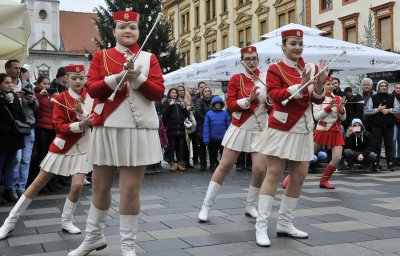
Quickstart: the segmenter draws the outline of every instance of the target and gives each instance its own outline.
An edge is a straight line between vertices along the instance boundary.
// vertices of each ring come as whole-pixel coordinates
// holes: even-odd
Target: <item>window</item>
[[[214,19],[216,17],[215,0],[206,0],[206,21],[208,21]]]
[[[196,6],[195,9],[195,27],[199,27],[200,26],[199,11],[199,6]]]
[[[296,19],[296,15],[295,10],[292,10],[288,12],[289,22],[290,23],[297,23]]]
[[[201,58],[200,47],[198,46],[196,47],[195,48],[195,59],[196,63],[197,63],[201,62]]]
[[[358,43],[358,19],[359,13],[355,13],[339,18],[339,19],[342,23],[343,36],[343,40],[346,41],[354,43]]]
[[[209,57],[212,53],[213,55],[216,51],[216,39],[215,41],[211,41],[207,43],[207,58],[211,58]]]
[[[259,34],[260,37],[265,34],[267,33],[267,21],[265,20],[261,21],[260,20],[259,29],[260,33]],[[262,38],[262,40],[265,40],[265,38]]]
[[[333,38],[333,28],[334,22],[333,20],[320,24],[316,25],[317,28],[324,31],[325,32],[321,35],[325,37]]]
[[[333,0],[320,0],[320,13],[327,11],[332,10],[333,6]]]
[[[345,34],[344,41],[350,42],[353,43],[357,43],[357,31],[355,26],[351,27],[349,27],[345,28]]]
[[[280,14],[278,17],[278,27],[282,27],[282,26],[286,25],[286,15],[284,14]]]
[[[222,12],[226,12],[227,10],[227,0],[223,0],[222,3]]]
[[[342,5],[344,5],[352,3],[358,1],[356,0],[342,0]]]
[[[243,47],[251,45],[251,39],[252,41],[251,34],[251,28],[249,27],[245,28],[244,28],[238,31],[238,47],[243,48]]]
[[[187,51],[182,53],[183,61],[183,66],[191,65],[190,64],[190,50]]]
[[[47,17],[47,12],[45,10],[41,10],[40,9],[39,14],[40,19],[45,20]]]
[[[229,44],[228,37],[228,35],[224,35],[223,37],[222,35],[222,49],[224,49],[228,48]]]
[[[190,20],[189,16],[189,12],[187,12],[181,15],[181,32],[180,30],[181,34],[183,34],[189,32],[190,29],[189,18]]]
[[[378,6],[370,8],[374,13],[375,18],[376,38],[380,42],[382,49],[386,50],[390,50],[394,49],[393,34],[393,6],[396,2],[392,1],[385,4]]]

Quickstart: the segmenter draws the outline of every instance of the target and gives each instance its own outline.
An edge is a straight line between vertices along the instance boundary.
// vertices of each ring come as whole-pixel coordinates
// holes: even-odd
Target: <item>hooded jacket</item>
[[[361,153],[366,157],[367,157],[369,153],[373,151],[373,139],[370,133],[366,130],[364,125],[361,119],[355,118],[354,118],[351,123],[352,128],[358,122],[361,126],[361,131],[352,133],[350,136],[346,136],[345,139],[345,148],[348,148],[357,152]]]
[[[222,141],[223,137],[231,122],[227,111],[223,110],[225,104],[220,96],[216,96],[212,98],[211,103],[212,109],[207,112],[204,122],[203,131],[203,140],[204,144],[208,144],[211,141]],[[215,109],[215,104],[220,102],[221,106],[220,110]]]

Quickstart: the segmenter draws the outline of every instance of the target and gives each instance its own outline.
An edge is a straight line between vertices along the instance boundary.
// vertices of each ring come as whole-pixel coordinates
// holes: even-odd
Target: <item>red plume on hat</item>
[[[281,32],[282,40],[286,39],[290,37],[296,38],[299,39],[303,39],[303,31],[299,29],[291,29],[289,30],[285,30]]]
[[[138,22],[140,17],[140,14],[136,12],[126,11],[121,11],[113,13],[113,17],[115,23],[117,21],[126,22]]]
[[[334,79],[332,78],[334,77],[328,76],[327,76],[325,80],[325,82],[331,82],[332,83]]]
[[[80,73],[85,71],[84,66],[85,65],[78,64],[80,65],[74,64],[66,66],[65,67],[65,72],[70,73]]]
[[[242,53],[240,54],[250,53],[254,52],[257,53],[257,50],[255,46],[249,46],[242,48],[240,52]]]

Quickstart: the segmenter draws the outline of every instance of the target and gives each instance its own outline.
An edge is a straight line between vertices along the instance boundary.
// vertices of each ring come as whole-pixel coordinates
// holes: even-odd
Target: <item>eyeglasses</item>
[[[258,60],[259,59],[255,56],[253,57],[249,57],[243,58],[244,61],[249,62],[254,62]]]

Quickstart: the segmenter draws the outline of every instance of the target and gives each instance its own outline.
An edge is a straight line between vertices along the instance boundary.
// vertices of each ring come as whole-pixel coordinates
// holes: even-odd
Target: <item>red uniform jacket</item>
[[[251,115],[252,115],[259,105],[259,101],[260,100],[256,99],[252,101],[249,108],[245,109],[241,108],[237,101],[241,99],[248,98],[252,89],[255,85],[254,81],[244,74],[240,73],[241,74],[235,74],[230,80],[228,84],[226,100],[228,109],[231,113],[235,112],[239,112],[241,113],[239,118],[235,118],[235,115],[231,115],[233,116],[232,120],[232,124],[239,127],[246,122]],[[260,73],[258,69],[253,73],[258,77]],[[265,105],[266,109],[270,107],[266,103],[266,101],[260,103]],[[241,78],[243,82],[241,85]]]
[[[56,133],[56,139],[52,143],[49,148],[49,152],[61,154],[65,154],[72,146],[82,138],[85,134],[84,132],[80,133],[75,133],[70,130],[70,125],[75,122],[79,122],[76,113],[58,104],[54,104],[53,117],[53,121]],[[74,109],[74,100],[71,96],[68,91],[65,91],[54,97],[60,103],[70,107]],[[57,138],[66,141],[62,149],[54,144]],[[82,89],[81,96],[82,100],[85,101],[87,93],[86,87]]]
[[[103,51],[96,51],[91,62],[89,71],[88,72],[88,91],[91,97],[95,99],[94,106],[95,108],[97,104],[104,103],[104,107],[100,115],[94,114],[93,126],[103,126],[105,121],[110,114],[126,99],[127,89],[127,85],[121,86],[123,88],[117,92],[113,103],[107,100],[109,96],[114,92],[105,82],[104,77],[120,73],[123,69],[123,65],[126,61],[124,54],[114,48]],[[164,82],[158,60],[153,54],[150,59],[150,69],[146,81],[137,90],[147,98],[152,101],[160,101],[164,93]],[[138,44],[135,44],[129,48],[132,53],[136,54],[140,48]]]
[[[41,89],[39,87],[35,87],[35,96],[38,100],[39,104],[39,106],[35,113],[36,113],[36,127],[41,128],[52,130],[54,130],[52,119],[52,115],[53,111],[54,103],[50,102],[51,95],[44,95],[40,94]]]
[[[289,131],[298,121],[303,115],[309,106],[310,102],[313,102],[320,105],[324,100],[325,96],[319,99],[315,97],[312,92],[309,92],[309,88],[305,88],[302,92],[302,97],[297,99],[291,99],[285,107],[280,103],[291,96],[287,88],[296,84],[301,84],[302,79],[301,76],[296,69],[287,65],[282,61],[269,66],[267,77],[267,82],[268,94],[274,103],[273,108],[268,120],[268,127],[284,131]],[[278,111],[288,116],[284,118],[285,122],[274,117],[274,111]],[[305,69],[305,64],[302,58],[300,58],[297,64],[301,69]],[[316,74],[319,67],[315,66]]]

